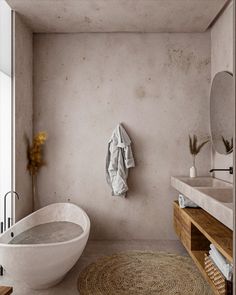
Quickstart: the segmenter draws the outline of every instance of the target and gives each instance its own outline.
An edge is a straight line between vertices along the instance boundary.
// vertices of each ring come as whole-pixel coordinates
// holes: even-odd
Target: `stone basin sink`
[[[198,188],[199,191],[206,194],[207,195],[211,197],[220,202],[227,203],[233,203],[233,188]]]
[[[179,177],[178,179],[187,184],[193,187],[208,187],[206,188],[212,187],[221,188],[228,187],[232,187],[232,184],[220,180],[215,178],[209,177],[198,177],[194,178],[184,177]]]
[[[200,207],[206,211],[218,220],[228,227],[233,230],[233,185],[218,179],[209,177],[198,177],[194,178],[184,177],[171,177],[171,184],[176,190],[190,199],[194,202]]]

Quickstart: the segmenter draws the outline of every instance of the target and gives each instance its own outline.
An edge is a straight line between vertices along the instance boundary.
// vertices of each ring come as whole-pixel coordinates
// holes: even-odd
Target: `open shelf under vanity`
[[[187,208],[181,209],[179,206],[177,201],[174,202],[174,228],[182,243],[197,266],[204,277],[210,285],[215,294],[218,295],[224,294],[231,295],[231,288],[228,288],[225,293],[219,293],[212,281],[207,274],[205,270],[204,264],[205,254],[208,254],[210,244],[213,243],[218,250],[229,262],[233,263],[233,231],[228,228],[213,217],[201,208]]]

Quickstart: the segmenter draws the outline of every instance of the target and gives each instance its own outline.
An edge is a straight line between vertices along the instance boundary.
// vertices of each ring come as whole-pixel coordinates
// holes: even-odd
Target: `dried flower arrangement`
[[[233,152],[233,139],[232,137],[230,141],[226,139],[222,136],[222,140],[224,144],[226,151],[227,154],[229,154]]]
[[[40,168],[45,165],[45,163],[43,159],[42,150],[42,146],[44,145],[47,138],[47,136],[46,132],[40,132],[34,137],[33,142],[31,147],[28,140],[28,144],[27,151],[28,163],[27,168],[31,176],[32,175],[33,176],[37,174]]]
[[[33,212],[35,208],[36,192],[36,177],[38,172],[40,168],[46,164],[43,159],[43,152],[42,148],[45,143],[47,139],[47,133],[45,132],[40,132],[33,138],[33,142],[31,146],[28,138],[26,136],[27,146],[27,156],[28,160],[27,169],[32,177],[32,194],[33,192],[32,204]]]
[[[190,152],[193,158],[193,165],[195,168],[195,158],[196,156],[200,151],[205,144],[209,142],[209,139],[205,141],[198,145],[198,140],[196,135],[194,134],[192,138],[189,134],[189,146]]]

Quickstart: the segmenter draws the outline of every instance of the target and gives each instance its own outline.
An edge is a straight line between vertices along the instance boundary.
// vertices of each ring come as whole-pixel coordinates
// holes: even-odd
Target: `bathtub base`
[[[43,290],[48,289],[55,286],[61,282],[65,277],[67,275],[65,275],[60,278],[52,282],[46,284],[38,285],[28,285],[29,288],[35,290]]]

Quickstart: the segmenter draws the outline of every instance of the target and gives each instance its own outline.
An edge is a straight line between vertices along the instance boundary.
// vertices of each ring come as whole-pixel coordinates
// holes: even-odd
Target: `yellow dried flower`
[[[46,163],[43,160],[42,150],[42,146],[45,144],[47,137],[47,133],[45,132],[40,132],[34,137],[32,146],[31,147],[28,140],[28,151],[27,149],[28,162],[27,169],[28,169],[30,174],[33,175],[37,174],[38,170]]]

